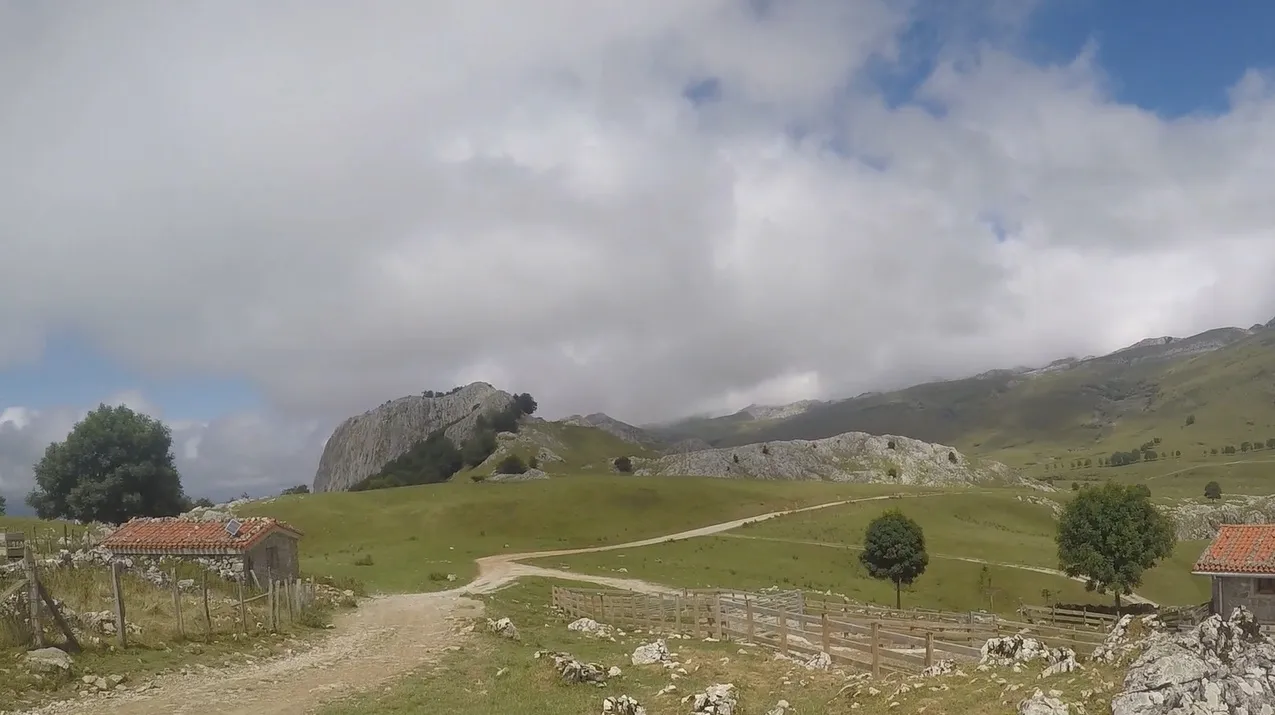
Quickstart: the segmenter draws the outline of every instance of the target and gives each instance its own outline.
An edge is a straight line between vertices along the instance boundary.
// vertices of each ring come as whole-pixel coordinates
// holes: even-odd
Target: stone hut
[[[221,520],[194,520],[167,517],[163,518],[135,518],[124,524],[101,542],[100,546],[115,556],[141,557],[214,558],[235,561],[235,570],[246,574],[249,582],[260,587],[272,580],[295,579],[299,577],[299,543],[303,532],[283,522],[269,517],[232,518]]]
[[[1246,607],[1260,624],[1275,624],[1275,524],[1221,525],[1218,534],[1193,567],[1193,574],[1210,576],[1212,581],[1211,611],[1215,614],[1228,615],[1238,606]]]

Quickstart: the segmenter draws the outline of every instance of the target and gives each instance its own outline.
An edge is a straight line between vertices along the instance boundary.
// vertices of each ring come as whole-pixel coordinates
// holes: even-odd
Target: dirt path
[[[483,603],[468,596],[490,593],[525,577],[549,577],[653,593],[677,591],[668,587],[639,580],[567,572],[518,563],[522,560],[626,549],[722,533],[749,523],[787,515],[855,503],[901,498],[940,496],[942,492],[850,499],[760,515],[632,542],[596,547],[490,556],[477,560],[479,575],[466,586],[443,592],[373,597],[338,619],[331,634],[309,650],[288,657],[185,675],[175,674],[155,679],[155,689],[55,703],[20,715],[174,715],[215,712],[221,715],[306,715],[336,698],[388,684],[395,678],[434,661],[447,647],[460,641],[462,625],[483,613]]]
[[[1169,477],[1197,469],[1208,468],[1246,464],[1264,464],[1275,463],[1275,459],[1267,459],[1263,460],[1237,460],[1218,463],[1198,463],[1191,466],[1147,478],[1145,481],[1151,481],[1165,477]]]
[[[980,559],[976,558],[930,553],[931,558],[960,561],[966,562],[1033,572],[1065,578],[1085,584],[1085,579],[1078,577],[1070,577],[1059,570],[1041,567]],[[724,534],[728,538],[746,539],[786,543],[861,551],[863,546],[771,537],[765,537],[736,534]],[[1128,602],[1133,603],[1145,604],[1158,607],[1158,604],[1134,593],[1124,597]]]

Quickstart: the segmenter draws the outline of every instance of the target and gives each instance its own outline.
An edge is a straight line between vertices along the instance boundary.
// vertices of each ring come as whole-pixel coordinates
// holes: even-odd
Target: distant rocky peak
[[[754,403],[742,409],[740,413],[746,414],[757,420],[783,419],[804,413],[814,406],[820,404],[819,400],[808,399],[781,405],[763,405]]]

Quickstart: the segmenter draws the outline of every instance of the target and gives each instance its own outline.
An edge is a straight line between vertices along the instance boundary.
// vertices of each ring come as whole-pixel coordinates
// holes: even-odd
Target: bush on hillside
[[[1150,490],[1144,485],[1121,485],[1110,482],[1100,487],[1084,487],[1066,506],[1060,518],[1056,540],[1060,565],[1066,576],[1085,578],[1087,590],[1114,594],[1116,608],[1120,608],[1121,596],[1129,594],[1141,583],[1144,572],[1172,554],[1176,541],[1172,522],[1150,502]]]
[[[520,456],[514,454],[509,454],[500,461],[496,468],[496,473],[513,475],[525,473],[528,468]]]
[[[528,459],[527,466],[531,469],[539,469],[540,463],[537,456],[532,456]]]
[[[76,423],[64,441],[51,443],[34,469],[36,485],[26,499],[41,519],[61,518],[119,524],[138,516],[157,517],[178,515],[188,503],[173,459],[171,430],[161,422],[127,407],[101,405]]]
[[[6,511],[6,501],[3,495],[0,495],[0,516],[5,515]]]
[[[1222,495],[1222,491],[1220,485],[1217,481],[1211,481],[1204,487],[1204,496],[1208,499],[1216,501],[1220,499]]]
[[[309,494],[310,492],[309,485],[301,484],[296,486],[287,488],[281,491],[281,495],[285,496],[290,495]]]
[[[619,472],[624,473],[631,473],[633,470],[633,466],[631,460],[628,456],[622,456],[614,459],[613,464],[614,468]]]

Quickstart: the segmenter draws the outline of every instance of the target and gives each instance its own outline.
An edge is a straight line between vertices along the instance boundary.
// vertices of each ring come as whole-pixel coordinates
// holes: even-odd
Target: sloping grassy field
[[[1110,604],[1110,597],[1084,591],[1083,584],[1059,576],[1009,567],[1005,564],[1057,569],[1054,520],[1050,508],[1018,500],[1016,492],[981,490],[937,497],[862,503],[777,518],[718,536],[606,553],[542,559],[533,563],[608,575],[623,567],[632,577],[692,588],[723,587],[755,589],[773,585],[838,593],[854,599],[889,605],[894,601],[893,585],[870,578],[857,560],[867,523],[888,508],[899,508],[924,528],[931,559],[927,572],[904,594],[905,605],[952,610],[986,609],[1009,613],[1021,602],[1044,604],[1043,590],[1049,589],[1052,602]],[[1181,542],[1173,557],[1147,574],[1139,594],[1165,605],[1195,605],[1209,599],[1208,580],[1190,575],[1190,568],[1208,542]],[[981,591],[979,580],[984,564],[992,576],[993,594]],[[968,559],[984,560],[987,564],[971,563]]]
[[[618,544],[764,513],[852,498],[907,491],[896,486],[692,478],[614,476],[566,477],[525,482],[476,484],[465,481],[355,493],[330,493],[282,497],[243,508],[244,515],[269,515],[285,520],[306,532],[301,547],[303,570],[308,573],[359,579],[372,591],[397,592],[439,590],[464,583],[475,575],[474,559],[491,554]],[[448,582],[446,575],[455,574],[458,583]]]

